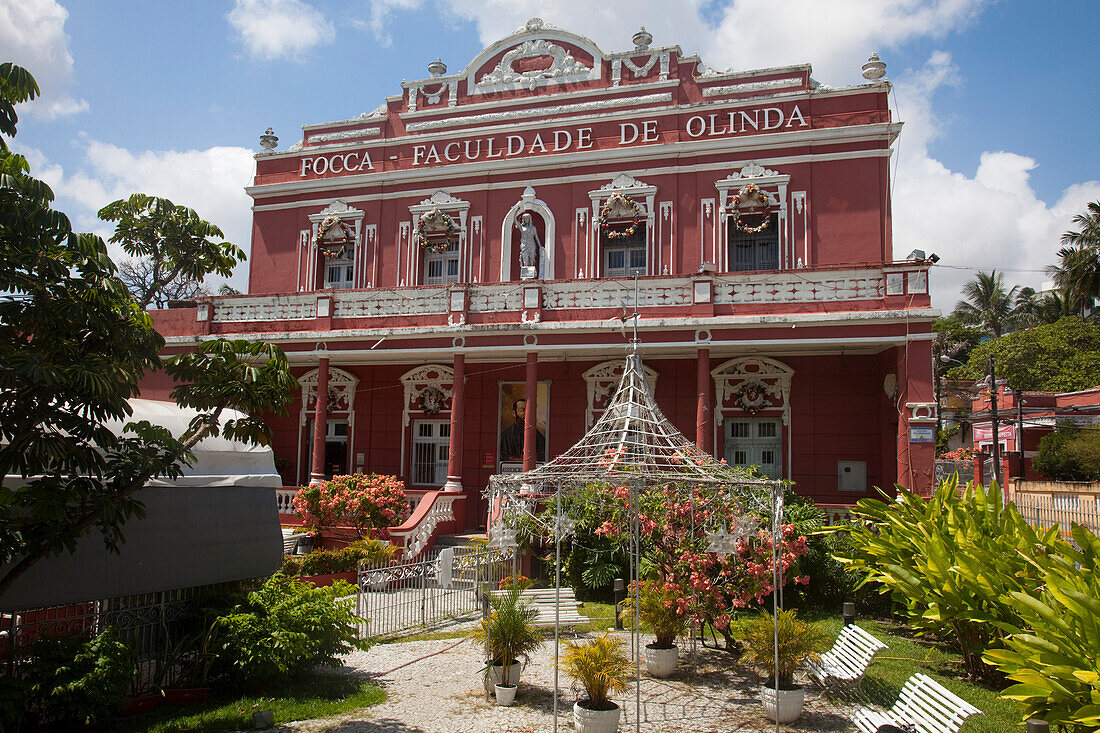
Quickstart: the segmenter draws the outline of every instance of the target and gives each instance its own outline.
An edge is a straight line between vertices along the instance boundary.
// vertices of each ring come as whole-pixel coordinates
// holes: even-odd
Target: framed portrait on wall
[[[500,382],[499,387],[498,414],[498,451],[497,456],[501,471],[514,469],[513,464],[518,463],[522,467],[524,430],[526,410],[526,387],[524,382]],[[549,381],[540,381],[537,386],[536,433],[536,462],[541,463],[547,460],[548,411]]]

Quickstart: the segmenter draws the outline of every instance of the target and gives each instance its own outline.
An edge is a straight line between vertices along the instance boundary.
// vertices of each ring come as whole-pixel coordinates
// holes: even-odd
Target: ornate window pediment
[[[336,413],[352,412],[356,387],[359,381],[356,376],[346,371],[333,367],[329,367],[328,390],[328,405],[327,409],[329,414]],[[302,390],[303,412],[303,420],[315,410],[316,405],[319,370],[314,369],[301,376],[298,381]]]
[[[410,416],[413,412],[427,415],[435,415],[442,411],[450,409],[449,404],[453,391],[454,372],[452,368],[442,365],[432,364],[415,368],[405,373],[401,378],[404,389],[404,399],[402,417],[402,425],[407,427],[410,422]]]
[[[726,361],[711,372],[715,382],[716,421],[722,425],[726,413],[754,415],[762,412],[772,414],[781,411],[783,423],[788,425],[790,412],[789,400],[791,379],[794,372],[790,367],[778,361],[763,357],[742,357]]]

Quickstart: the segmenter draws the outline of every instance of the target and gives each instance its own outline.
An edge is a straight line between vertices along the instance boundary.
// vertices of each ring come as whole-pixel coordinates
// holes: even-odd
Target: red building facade
[[[818,85],[805,65],[747,71],[717,71],[675,46],[653,47],[649,33],[636,33],[631,51],[607,53],[584,37],[532,20],[522,30],[489,46],[456,75],[436,61],[426,79],[407,82],[376,111],[340,122],[305,125],[303,139],[288,150],[257,154],[249,292],[155,314],[172,351],[218,335],[270,340],[285,349],[303,388],[287,417],[272,419],[278,463],[288,486],[309,481],[318,438],[319,473],[378,472],[399,474],[413,494],[441,490],[465,496],[465,526],[484,523],[483,489],[494,471],[519,470],[564,451],[592,424],[615,387],[635,309],[642,352],[658,404],[680,430],[717,456],[795,481],[796,491],[825,503],[850,503],[896,481],[924,490],[931,486],[934,426],[928,264],[922,256],[898,262],[892,253],[889,158],[901,124],[891,120],[885,80],[840,89]]]

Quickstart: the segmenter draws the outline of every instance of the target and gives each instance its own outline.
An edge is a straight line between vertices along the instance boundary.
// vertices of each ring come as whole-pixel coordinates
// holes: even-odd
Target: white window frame
[[[450,441],[450,421],[446,419],[435,419],[412,421],[412,463],[410,467],[410,486],[442,486],[446,483]],[[433,476],[431,482],[421,481],[421,470],[425,466],[419,461],[420,448],[430,448]],[[432,428],[430,437],[421,435],[422,426]]]
[[[444,285],[458,283],[461,277],[460,248],[457,240],[447,241],[447,248],[441,252],[424,251],[424,285]],[[433,263],[440,263],[442,274],[438,276],[431,276],[430,271]],[[454,273],[448,272],[453,265]]]
[[[307,253],[309,260],[299,283],[299,290],[313,291],[319,279],[324,289],[336,289],[330,283],[328,267],[338,261],[321,256],[316,238],[317,231],[320,223],[330,216],[336,216],[341,222],[349,227],[354,236],[354,241],[348,243],[348,250],[344,258],[338,260],[348,260],[352,268],[352,276],[350,282],[342,286],[343,289],[351,289],[359,286],[359,282],[366,281],[361,270],[365,271],[365,253],[363,247],[364,211],[347,205],[341,200],[337,199],[320,211],[308,216],[312,228],[302,234],[308,234],[308,249]],[[337,232],[341,232],[343,228],[335,227]],[[300,279],[303,271],[299,269]],[[373,232],[374,225],[370,225]]]
[[[724,456],[728,464],[735,466],[759,466],[762,474],[773,479],[783,479],[784,450],[783,441],[783,422],[780,416],[756,416],[746,417],[739,416],[725,418]],[[766,424],[775,426],[775,434],[771,436],[760,436],[760,428]],[[734,428],[741,425],[748,425],[748,437],[733,436]],[[775,452],[774,461],[764,462],[764,453],[767,449]],[[745,461],[736,461],[738,451],[746,452]]]
[[[644,231],[641,241],[633,240],[626,242],[615,239],[609,239],[602,236],[603,272],[604,277],[629,277],[635,274],[642,275],[648,274],[649,259],[648,254],[648,231]],[[611,267],[611,257],[613,252],[624,252],[624,265],[620,267]],[[638,252],[642,254],[643,264],[639,266],[632,265],[632,255]],[[644,222],[640,226],[648,228]]]
[[[401,237],[408,237],[406,249],[409,255],[403,257],[400,248],[398,254],[398,270],[401,274],[399,285],[463,283],[469,281],[469,272],[471,268],[468,226],[470,221],[470,202],[455,197],[443,190],[438,190],[429,197],[409,207],[410,220],[401,224]],[[456,279],[438,283],[428,281],[427,266],[429,256],[436,253],[429,253],[421,246],[417,228],[420,216],[436,208],[451,218],[455,226],[456,251],[447,255],[457,257],[458,265],[458,274]]]
[[[646,268],[636,268],[639,275],[652,274],[653,263],[657,260],[655,248],[655,197],[658,189],[626,174],[619,174],[610,182],[598,189],[588,192],[591,202],[591,225],[589,229],[588,255],[584,269],[591,277],[612,277],[607,272],[606,246],[614,241],[605,239],[598,223],[600,210],[607,198],[616,193],[631,199],[643,210],[642,220],[645,224]]]
[[[324,289],[349,289],[354,288],[355,278],[355,263],[353,254],[349,253],[342,258],[322,258],[324,263]],[[336,279],[331,278],[332,269],[337,267],[341,269],[342,278]]]
[[[716,181],[715,186],[719,193],[717,264],[718,271],[725,273],[747,273],[755,270],[733,270],[730,255],[729,233],[734,217],[730,209],[731,200],[741,187],[751,183],[767,194],[776,205],[777,222],[775,228],[777,239],[777,265],[779,270],[795,269],[798,259],[789,231],[788,193],[790,176],[765,168],[754,163],[750,163],[725,178]]]

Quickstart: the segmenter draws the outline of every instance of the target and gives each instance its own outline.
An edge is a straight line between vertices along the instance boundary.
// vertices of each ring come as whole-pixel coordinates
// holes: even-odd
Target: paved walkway
[[[523,673],[514,707],[504,708],[487,699],[482,681],[482,658],[473,641],[452,639],[378,645],[366,652],[348,656],[346,673],[361,674],[385,688],[389,698],[381,705],[331,719],[301,721],[281,728],[288,731],[337,731],[341,733],[529,733],[553,731],[553,640],[537,651]],[[680,667],[669,680],[653,680],[642,673],[641,700],[641,730],[650,733],[713,733],[774,731],[774,724],[763,717],[756,676],[730,664],[727,653],[701,648],[696,676],[691,676],[688,655],[682,651]],[[819,690],[809,687],[804,715],[792,726],[783,726],[784,731],[852,731],[846,708],[822,697]],[[572,707],[577,697],[569,679],[562,677],[558,731],[573,732]],[[635,697],[633,689],[615,700],[624,708],[621,730],[625,733],[635,730]],[[629,634],[618,635],[629,644]]]

